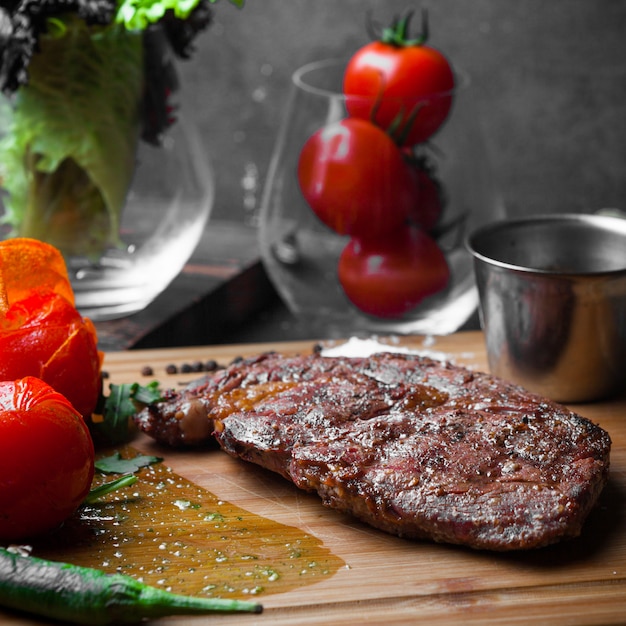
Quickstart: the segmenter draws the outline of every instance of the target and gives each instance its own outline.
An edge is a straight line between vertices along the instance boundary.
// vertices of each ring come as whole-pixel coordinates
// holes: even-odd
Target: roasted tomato
[[[15,541],[28,538],[56,528],[76,510],[89,492],[94,472],[94,450],[91,438],[84,420],[65,397],[37,378],[29,377],[20,380],[0,382],[0,541]]]
[[[11,239],[0,243],[0,380],[14,380],[28,376],[40,378],[64,395],[83,416],[89,417],[94,410],[101,391],[101,367],[102,357],[97,348],[97,336],[92,321],[81,316],[74,306],[73,294],[62,257],[56,248],[35,240],[25,239]]]
[[[91,322],[82,318],[75,308],[64,298],[56,294],[36,292],[10,306],[4,317],[0,318],[0,380],[13,380],[27,376],[34,376],[45,381],[66,397],[83,416],[88,417],[94,410],[101,390],[100,361],[95,339],[95,331]]]
[[[415,202],[415,182],[401,151],[383,130],[366,120],[348,118],[324,127],[313,134],[303,146],[298,163],[298,179],[303,196],[320,220],[339,234],[357,237],[370,237],[394,231],[405,221]]]
[[[398,318],[410,311],[428,297],[444,289],[449,281],[449,268],[443,253],[434,240],[418,227],[406,226],[388,236],[369,241],[352,239],[343,250],[338,265],[338,277],[344,291],[351,302],[365,313],[382,318]]]
[[[427,45],[427,28],[424,24],[422,35],[414,39],[408,37],[410,15],[394,22],[392,26],[383,30],[381,38],[362,47],[351,57],[345,70],[343,87],[348,111],[351,116],[373,120],[389,133],[392,129],[400,144],[410,146],[427,141],[441,126],[448,116],[452,105],[455,77],[449,62],[440,51]]]

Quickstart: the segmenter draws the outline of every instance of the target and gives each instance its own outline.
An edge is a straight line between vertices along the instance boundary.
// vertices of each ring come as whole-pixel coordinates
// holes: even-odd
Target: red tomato
[[[442,252],[434,240],[420,229],[413,227],[402,227],[393,235],[373,241],[351,240],[344,249],[339,259],[338,272],[339,280],[347,296],[353,304],[366,313],[377,317],[390,318],[400,317],[418,305],[423,299],[444,289],[449,281],[449,267]]]
[[[401,120],[400,128],[401,144],[409,146],[426,141],[437,131],[446,119],[452,105],[455,82],[453,72],[447,59],[441,52],[424,44],[425,36],[413,41],[405,39],[408,18],[394,24],[393,28],[383,31],[388,35],[380,41],[374,41],[360,48],[349,60],[344,76],[344,93],[347,97],[347,108],[350,115],[373,120],[384,129],[389,130]]]
[[[68,399],[81,415],[88,417],[94,411],[101,389],[101,356],[97,349],[96,332],[91,321],[82,317],[72,304],[64,297],[56,293],[41,291],[34,291],[29,295],[10,305],[4,316],[0,316],[0,380],[14,380],[28,376],[34,376],[43,380]]]
[[[65,397],[37,378],[28,377],[20,380],[0,382],[0,541],[14,541],[29,538],[56,528],[76,510],[90,490],[94,471],[94,448],[85,421]]]
[[[338,233],[359,237],[369,237],[388,233],[398,228],[406,219],[415,201],[415,185],[410,170],[401,152],[390,137],[381,129],[365,120],[348,118],[326,126],[314,133],[303,146],[298,163],[298,179],[303,196],[321,221]]]
[[[439,182],[434,176],[425,169],[416,166],[413,171],[417,188],[416,197],[416,201],[409,216],[409,220],[416,225],[421,227],[427,232],[432,232],[438,222],[442,212],[444,202],[443,191]]]

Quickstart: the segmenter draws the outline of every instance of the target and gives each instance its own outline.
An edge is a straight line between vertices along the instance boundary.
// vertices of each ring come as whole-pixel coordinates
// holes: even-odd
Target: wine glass
[[[429,233],[445,256],[449,272],[448,283],[409,308],[392,314],[378,315],[357,305],[338,275],[339,258],[350,241],[350,236],[340,234],[321,221],[304,197],[298,178],[298,164],[303,146],[313,134],[348,117],[346,96],[342,92],[342,77],[346,62],[340,59],[328,59],[306,65],[294,73],[289,101],[274,149],[261,204],[259,237],[262,260],[271,281],[290,311],[316,336],[330,338],[369,333],[400,334],[447,334],[458,330],[476,310],[478,301],[471,259],[465,245],[466,235],[478,226],[501,216],[503,211],[493,186],[478,117],[472,105],[470,81],[462,72],[457,72],[453,93],[431,95],[426,103],[417,103],[417,109],[440,97],[452,98],[452,109],[442,127],[412,155],[425,162],[437,183],[443,208],[436,224]],[[378,102],[368,104],[373,109],[385,103]]]

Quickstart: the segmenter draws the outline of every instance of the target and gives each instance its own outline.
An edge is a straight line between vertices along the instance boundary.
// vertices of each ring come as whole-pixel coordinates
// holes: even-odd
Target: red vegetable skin
[[[0,305],[0,309],[7,309],[10,302],[14,302],[30,295],[33,291],[45,289],[63,296],[69,303],[74,304],[74,294],[67,273],[65,263],[61,254],[55,247],[41,241],[24,238],[13,238],[0,241]]]
[[[350,116],[374,120],[378,125],[387,130],[400,123],[401,145],[410,146],[427,141],[441,126],[448,116],[452,105],[455,82],[453,71],[446,57],[438,50],[425,44],[427,33],[411,41],[407,36],[409,16],[384,31],[382,40],[372,42],[359,49],[350,59],[345,71],[343,89],[347,99],[346,105]]]
[[[37,378],[28,377],[20,380],[0,382],[0,540],[5,542],[23,540],[52,530],[73,514],[89,492],[94,472],[94,448],[85,421],[65,397]]]
[[[72,304],[58,294],[33,292],[30,296],[11,305],[4,317],[0,317],[0,380],[13,380],[27,376],[34,376],[44,380],[67,398],[81,415],[89,417],[95,408],[101,388],[100,366],[101,358],[98,352],[93,325],[90,320],[82,318]]]
[[[308,204],[322,222],[339,234],[360,237],[368,237],[388,233],[396,229],[405,221],[415,202],[416,187],[409,168],[401,152],[390,137],[381,129],[366,120],[348,118],[324,127],[313,134],[303,146],[298,163],[298,179],[302,193]]]
[[[92,322],[81,316],[74,306],[74,297],[61,254],[57,249],[40,241],[18,238],[0,242],[0,380],[14,380],[27,376],[41,378],[66,397],[83,416],[89,417],[95,409],[101,389],[101,370],[102,357],[97,348],[97,334]]]
[[[346,295],[352,303],[365,313],[382,318],[398,318],[410,311],[426,298],[444,289],[449,281],[449,268],[443,253],[434,240],[420,229],[413,227],[403,227],[388,237],[372,241],[351,240],[344,249],[340,257],[338,267],[338,277]]]
[[[412,171],[417,188],[416,195],[416,200],[409,215],[409,220],[414,224],[421,227],[427,232],[432,232],[439,220],[443,210],[443,196],[442,189],[438,181],[425,170],[416,165]]]

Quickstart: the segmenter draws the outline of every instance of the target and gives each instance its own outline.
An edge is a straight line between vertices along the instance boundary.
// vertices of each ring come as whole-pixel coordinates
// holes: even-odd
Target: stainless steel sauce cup
[[[468,247],[474,258],[475,275],[480,299],[480,317],[485,336],[490,369],[494,374],[561,402],[583,402],[595,400],[626,390],[626,219],[598,215],[556,214],[498,221],[476,231],[468,238]]]

